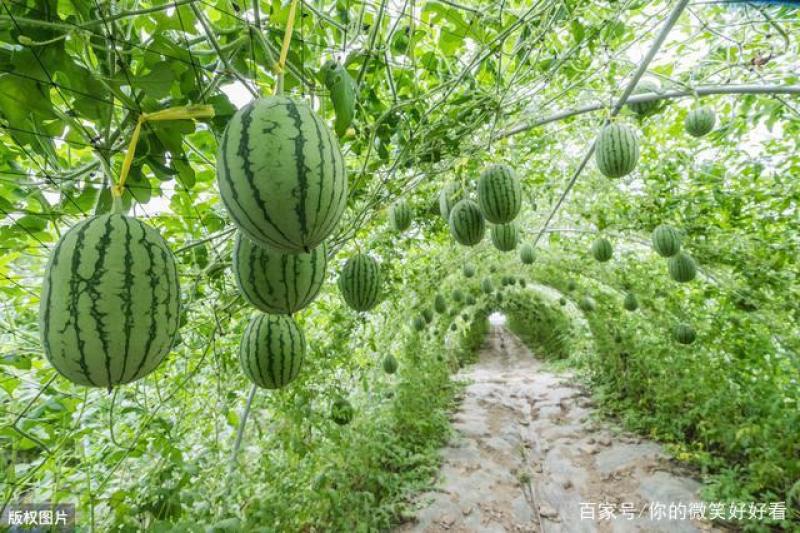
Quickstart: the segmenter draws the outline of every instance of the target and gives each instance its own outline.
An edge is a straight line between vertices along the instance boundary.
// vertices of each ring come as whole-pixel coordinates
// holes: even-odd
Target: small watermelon
[[[564,298],[563,297],[559,298],[559,304],[562,306],[566,306],[567,302],[568,301]]]
[[[625,309],[632,312],[638,309],[638,301],[635,295],[629,292],[625,296],[623,304]]]
[[[678,282],[689,282],[695,279],[696,275],[696,268],[694,260],[687,254],[683,252],[680,252],[668,260],[668,270],[672,279]]]
[[[716,122],[715,112],[710,107],[704,106],[700,106],[690,111],[685,117],[684,124],[686,132],[695,137],[701,137],[713,130]]]
[[[491,232],[492,242],[497,249],[501,251],[510,251],[515,249],[518,241],[518,234],[516,225],[512,222],[512,223],[494,225]]]
[[[535,250],[533,246],[528,243],[524,243],[520,248],[519,254],[521,262],[526,265],[534,263],[535,259]]]
[[[381,277],[380,266],[377,260],[367,255],[359,253],[349,258],[344,267],[339,277],[338,284],[341,293],[348,306],[357,311],[367,311],[373,308],[379,302],[381,283]]]
[[[687,345],[692,344],[696,339],[696,334],[694,329],[690,325],[683,323],[676,325],[673,331],[673,336],[674,340],[680,344]]]
[[[464,300],[464,293],[459,289],[454,289],[452,293],[452,297],[453,301],[460,303]]]
[[[465,299],[465,303],[468,305],[475,305],[476,301],[475,297],[472,295],[467,295]]]
[[[598,262],[607,262],[613,257],[613,249],[611,244],[606,238],[598,238],[592,243],[591,250],[592,254]]]
[[[433,311],[429,308],[424,308],[421,313],[423,318],[427,324],[430,324],[433,320]]]
[[[660,225],[653,230],[652,238],[652,242],[654,250],[663,257],[671,257],[677,254],[681,248],[681,239],[677,230],[670,226],[664,225]]]
[[[492,282],[490,278],[484,278],[481,283],[481,287],[482,291],[486,294],[491,294],[493,291],[493,286]]]
[[[470,264],[465,264],[463,267],[463,275],[467,278],[471,278],[475,276],[476,272],[474,265]]]
[[[577,288],[577,284],[575,281],[575,280],[570,279],[571,280],[568,280],[567,286],[566,288],[568,292],[572,292],[573,291]]]
[[[449,222],[451,233],[457,242],[466,246],[473,246],[479,243],[483,238],[485,231],[485,225],[484,218],[479,208],[475,203],[468,200],[462,200],[457,203],[453,207],[450,213]]]
[[[434,299],[434,310],[440,314],[444,314],[447,310],[447,305],[446,300],[443,295],[437,294]]]
[[[397,232],[402,232],[410,227],[412,216],[410,208],[405,200],[397,200],[390,208],[389,216],[393,229]]]
[[[334,400],[331,407],[331,418],[336,424],[341,426],[348,425],[352,420],[354,416],[354,409],[348,400],[340,397]]]
[[[259,314],[252,318],[245,330],[240,345],[239,354],[240,364],[245,374],[253,383],[262,388],[275,389],[284,387],[294,380],[299,373],[304,359],[306,347],[303,332],[290,316],[284,315]]]
[[[481,211],[486,219],[495,224],[507,224],[514,220],[521,208],[522,196],[521,187],[511,168],[505,165],[493,165],[486,169],[480,177],[478,185],[478,198]]]
[[[383,360],[382,365],[385,373],[389,374],[393,374],[397,371],[398,363],[396,359],[392,354],[388,354]]]
[[[626,125],[618,123],[613,123],[605,126],[601,131],[597,139],[595,156],[598,169],[604,176],[612,178],[620,178],[632,172],[636,166],[639,156],[638,139],[633,129]]]
[[[584,296],[579,303],[579,307],[585,312],[591,312],[595,310],[596,306],[594,299],[589,296]]]
[[[414,329],[417,331],[422,331],[426,326],[427,322],[423,316],[415,316],[412,323]]]
[[[662,100],[653,100],[647,102],[627,104],[629,108],[640,117],[644,117],[649,116],[659,111],[662,106]],[[636,95],[652,93],[661,94],[661,89],[659,83],[652,79],[647,79],[643,80],[640,80],[631,95]]]

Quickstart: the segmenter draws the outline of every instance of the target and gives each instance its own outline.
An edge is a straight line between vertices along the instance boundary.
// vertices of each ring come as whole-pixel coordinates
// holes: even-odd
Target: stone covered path
[[[453,422],[457,437],[442,451],[444,461],[437,490],[420,495],[416,502],[418,511],[414,519],[396,529],[401,532],[668,532],[719,531],[708,524],[689,519],[690,505],[701,500],[697,494],[700,484],[680,471],[658,444],[600,426],[591,420],[592,404],[588,394],[569,374],[545,371],[542,363],[533,358],[527,348],[501,324],[494,324],[476,364],[462,370],[461,377],[469,382]],[[657,518],[651,520],[651,509]]]

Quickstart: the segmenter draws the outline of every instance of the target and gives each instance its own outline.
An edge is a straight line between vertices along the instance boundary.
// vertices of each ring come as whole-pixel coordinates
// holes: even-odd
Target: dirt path
[[[419,496],[419,509],[414,522],[398,527],[398,532],[595,532],[661,531],[665,532],[718,531],[706,524],[688,519],[690,503],[699,501],[699,483],[681,473],[656,443],[601,428],[589,419],[592,409],[588,394],[567,374],[549,373],[504,326],[494,324],[476,365],[464,369],[460,375],[470,382],[453,422],[458,436],[444,450],[439,489]],[[651,519],[651,508],[658,518],[659,504],[664,504],[662,519]],[[602,513],[604,509],[613,511],[613,519]]]

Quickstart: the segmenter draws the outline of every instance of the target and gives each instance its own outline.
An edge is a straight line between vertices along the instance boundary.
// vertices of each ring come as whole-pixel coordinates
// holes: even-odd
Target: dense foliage
[[[0,306],[0,377],[3,504],[23,500],[76,502],[81,525],[102,530],[126,530],[206,523],[233,530],[268,524],[283,530],[386,528],[404,515],[410,493],[430,485],[449,427],[446,415],[458,390],[451,373],[474,358],[492,309],[506,312],[512,329],[543,356],[577,368],[597,392],[602,408],[636,430],[666,443],[703,473],[710,499],[800,503],[800,233],[800,112],[797,106],[797,10],[700,1],[685,8],[647,69],[635,97],[655,93],[669,98],[614,108],[677,2],[635,0],[464,2],[207,2],[14,0],[0,10]],[[116,208],[159,232],[176,257],[181,309],[176,343],[158,368],[112,390],[75,385],[58,374],[44,356],[38,316],[47,262],[71,227]],[[236,228],[291,253],[325,250],[300,277],[282,281],[285,294],[299,282],[318,296],[283,303],[306,346],[302,366],[281,390],[255,390],[240,365],[240,341],[260,297],[274,289],[234,264]],[[273,201],[250,178],[250,161],[302,189],[303,211]],[[514,239],[500,239],[509,250],[521,242],[520,255],[493,247],[487,222],[514,224]],[[136,151],[117,206],[112,199],[135,135]],[[321,154],[313,170],[290,166],[309,145]],[[249,100],[279,93],[285,115]],[[196,121],[180,115],[144,120],[173,107],[194,110]],[[290,226],[272,230],[265,210],[281,212]],[[279,60],[287,26],[293,27],[283,68]],[[253,112],[276,127],[251,130]],[[693,343],[679,343],[674,332],[691,327]],[[96,324],[108,320],[83,302]],[[152,319],[119,306],[115,314]],[[669,235],[653,236],[659,226],[675,228]],[[796,515],[773,527],[792,529]],[[261,148],[248,142],[253,135],[267,139]],[[143,303],[148,286],[134,294]]]

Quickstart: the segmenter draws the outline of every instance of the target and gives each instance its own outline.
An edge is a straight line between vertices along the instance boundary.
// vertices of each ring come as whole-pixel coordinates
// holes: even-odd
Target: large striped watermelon
[[[611,244],[606,238],[598,238],[593,243],[591,247],[591,251],[595,259],[599,262],[607,262],[613,257],[613,249]]]
[[[325,279],[327,260],[327,248],[323,243],[309,253],[287,254],[257,245],[247,237],[238,232],[235,242],[233,256],[233,270],[237,284],[242,294],[248,302],[263,312],[275,314],[291,314],[305,307],[315,299]]]
[[[296,378],[302,365],[306,348],[304,335],[301,329],[290,316],[263,314],[259,313],[253,316],[245,330],[240,345],[239,356],[242,369],[248,378],[259,387],[269,389],[276,389],[284,387]]]
[[[603,175],[612,178],[622,177],[633,171],[636,166],[639,156],[638,139],[633,129],[626,125],[618,123],[613,123],[605,126],[601,131],[597,139],[595,156],[598,169]]]
[[[712,108],[705,106],[701,106],[689,111],[685,118],[684,123],[686,132],[695,137],[701,137],[712,131],[716,122],[715,112]]]
[[[491,235],[494,246],[501,251],[510,251],[515,249],[518,241],[518,234],[516,225],[513,223],[501,224],[497,224],[492,227]]]
[[[411,210],[406,201],[401,199],[395,202],[390,208],[390,219],[394,230],[398,232],[403,232],[410,226],[412,217]]]
[[[521,262],[526,265],[534,263],[536,255],[534,247],[528,243],[524,243],[520,248],[519,254]]]
[[[473,246],[479,243],[483,238],[485,231],[485,225],[484,218],[478,206],[473,202],[469,200],[461,200],[451,209],[449,221],[451,233],[457,242],[466,246]]]
[[[254,101],[241,109],[231,118],[222,137],[217,154],[217,180],[222,199],[234,223],[246,235],[259,244],[290,253],[309,252],[320,244],[335,228],[345,208],[348,191],[345,165],[337,140],[324,123],[305,102],[282,96],[271,96]]]
[[[78,223],[63,235],[53,251],[45,271],[39,314],[40,333],[46,357],[60,374],[76,384],[109,388],[136,380],[152,372],[171,349],[179,324],[180,307],[179,284],[174,256],[163,239],[155,229],[136,219],[119,214],[106,214],[88,218]]]
[[[380,266],[377,260],[365,254],[356,254],[348,259],[340,275],[338,282],[339,288],[346,303],[353,309],[357,311],[367,311],[373,308],[379,301],[381,282]]]
[[[696,275],[696,268],[694,260],[687,254],[683,252],[680,252],[668,260],[668,270],[672,279],[678,282],[689,282],[695,279]]]
[[[511,168],[505,165],[493,165],[485,170],[480,177],[478,185],[478,198],[481,211],[486,219],[495,224],[503,224],[511,222],[518,214],[521,208],[522,196],[521,187]]]
[[[461,201],[462,193],[461,187],[456,183],[449,183],[439,192],[439,205],[440,215],[447,221],[449,221],[450,212],[457,202]]]
[[[681,239],[677,230],[670,226],[664,225],[660,225],[653,230],[652,238],[652,242],[654,250],[663,257],[671,257],[677,254],[681,248]]]

